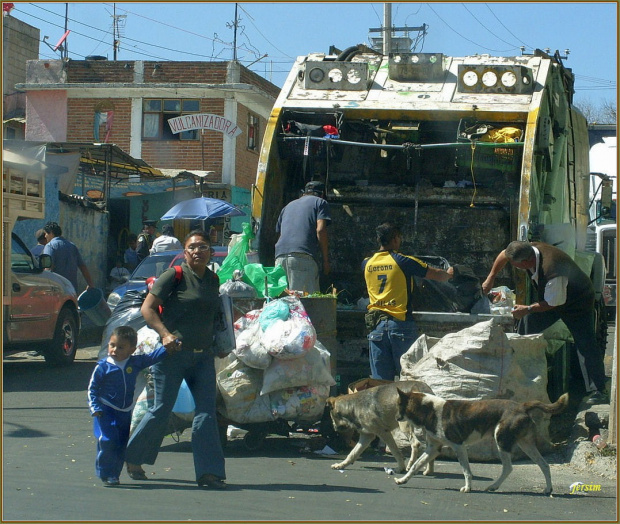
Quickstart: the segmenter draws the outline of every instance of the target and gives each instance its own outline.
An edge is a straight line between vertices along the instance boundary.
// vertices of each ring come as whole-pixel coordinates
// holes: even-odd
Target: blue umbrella
[[[245,213],[226,201],[218,199],[204,197],[200,197],[183,201],[178,203],[169,210],[161,218],[161,220],[184,219],[203,220],[220,217],[229,216],[245,216]]]

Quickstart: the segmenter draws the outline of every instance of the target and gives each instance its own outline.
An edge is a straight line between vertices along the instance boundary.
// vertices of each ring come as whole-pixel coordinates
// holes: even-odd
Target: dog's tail
[[[553,415],[558,414],[562,412],[567,408],[569,401],[569,393],[565,393],[561,396],[560,396],[556,402],[551,404],[547,404],[540,401],[532,401],[524,403],[524,408],[528,413],[532,410],[538,409],[542,411]]]

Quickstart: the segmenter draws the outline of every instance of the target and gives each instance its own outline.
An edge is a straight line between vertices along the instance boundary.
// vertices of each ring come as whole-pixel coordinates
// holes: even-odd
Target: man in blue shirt
[[[94,286],[90,273],[81,256],[77,247],[71,242],[62,237],[62,228],[55,222],[48,222],[44,227],[45,235],[47,242],[43,250],[43,254],[51,255],[52,263],[50,270],[68,279],[72,284],[77,294],[77,270],[79,268],[87,284],[87,288]]]
[[[324,199],[325,191],[325,185],[318,181],[311,181],[306,184],[304,192],[301,197],[291,202],[282,209],[276,225],[276,232],[281,235],[275,246],[276,265],[282,266],[286,273],[289,289],[306,292],[311,294],[319,291],[319,252],[321,256],[323,272],[326,276],[330,271],[330,267],[328,255],[328,243],[327,228],[331,222],[329,203]]]

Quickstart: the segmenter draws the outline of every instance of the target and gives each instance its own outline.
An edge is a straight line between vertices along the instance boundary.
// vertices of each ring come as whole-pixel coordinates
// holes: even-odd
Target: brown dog
[[[479,440],[492,431],[502,464],[502,472],[499,478],[484,491],[496,491],[512,470],[511,453],[516,444],[539,466],[546,480],[545,494],[552,494],[550,468],[536,447],[536,425],[529,413],[536,409],[552,415],[561,413],[568,406],[568,393],[563,394],[554,404],[547,404],[537,401],[518,403],[514,401],[497,399],[483,400],[446,400],[427,393],[398,391],[398,419],[426,429],[427,446],[425,451],[403,477],[395,479],[397,484],[403,484],[423,466],[437,457],[443,445],[449,445],[455,452],[462,468],[466,483],[459,491],[470,492],[472,475],[468,461],[467,446]]]
[[[402,454],[395,442],[391,432],[400,425],[396,419],[398,412],[398,401],[397,386],[404,391],[422,391],[432,393],[430,387],[423,382],[415,381],[402,381],[374,387],[350,394],[327,398],[327,405],[332,421],[335,430],[348,441],[352,439],[355,432],[360,435],[358,441],[344,461],[332,465],[332,469],[343,469],[354,463],[378,435],[386,443],[398,464],[398,472],[403,472],[414,463],[420,452],[421,445],[412,428],[407,424],[401,424],[401,429],[409,438],[412,450],[410,459],[406,465]],[[432,462],[427,468],[425,474],[432,472]]]

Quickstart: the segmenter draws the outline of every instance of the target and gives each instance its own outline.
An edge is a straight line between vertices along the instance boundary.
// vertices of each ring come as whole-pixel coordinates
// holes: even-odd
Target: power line
[[[485,3],[485,5],[491,13],[504,29],[518,41],[525,45],[526,47],[534,49],[533,48],[535,47],[525,44],[522,39],[518,38],[515,34],[511,32],[509,28],[504,25],[503,23],[491,9],[489,5]]]
[[[493,36],[500,40],[508,45],[512,46],[516,49],[520,48],[519,47],[519,46],[505,40],[499,36],[497,35],[482,23],[472,12],[467,6],[466,4],[461,4],[474,19],[486,30]]]
[[[430,2],[424,5],[426,5],[445,25],[453,32],[465,40],[483,49],[494,52],[508,52],[513,50],[514,48],[509,49],[505,50],[500,50],[486,47],[468,38],[459,32],[447,23],[437,12],[432,6]]]

